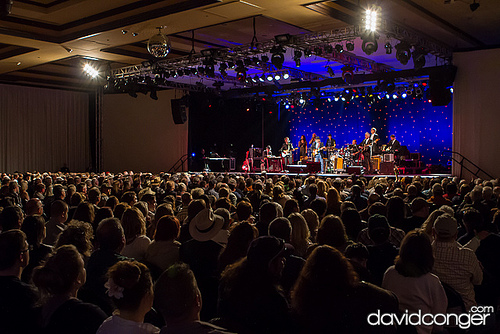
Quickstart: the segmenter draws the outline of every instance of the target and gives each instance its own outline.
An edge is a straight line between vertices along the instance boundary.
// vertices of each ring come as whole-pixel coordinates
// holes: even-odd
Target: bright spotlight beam
[[[99,75],[99,71],[91,65],[87,63],[87,64],[84,65],[83,71],[89,76],[93,79],[97,77]]]

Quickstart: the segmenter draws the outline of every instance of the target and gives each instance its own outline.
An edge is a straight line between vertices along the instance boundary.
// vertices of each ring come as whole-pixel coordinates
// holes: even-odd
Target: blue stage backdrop
[[[286,110],[282,107],[281,112],[291,112],[290,123],[290,137],[295,147],[298,143],[301,135],[305,135],[307,140],[311,139],[313,133],[319,135],[323,143],[326,143],[327,135],[331,133],[338,147],[351,143],[354,138],[359,144],[364,138],[365,132],[369,132],[372,127],[376,128],[381,139],[380,144],[386,144],[389,140],[389,135],[394,134],[403,146],[407,146],[411,153],[421,153],[421,160],[427,164],[448,164],[448,159],[441,157],[441,152],[452,147],[452,103],[446,106],[435,107],[427,100],[408,97],[409,98],[385,99],[378,100],[373,104],[369,106],[364,98],[353,99],[349,103],[339,100],[329,102],[323,98],[315,103],[310,103],[303,107],[296,107]]]

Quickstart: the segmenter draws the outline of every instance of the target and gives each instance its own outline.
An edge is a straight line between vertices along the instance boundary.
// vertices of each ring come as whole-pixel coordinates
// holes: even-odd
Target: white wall
[[[114,172],[128,170],[150,172],[167,171],[182,155],[187,153],[188,141],[188,123],[177,125],[173,123],[170,100],[174,98],[181,98],[184,94],[180,91],[169,90],[158,92],[158,100],[153,100],[147,95],[139,93],[137,98],[131,97],[127,94],[104,95],[103,102],[102,141],[103,170]]]
[[[500,177],[500,49],[455,53],[453,62],[458,68],[457,74],[454,85],[453,116],[453,150],[462,154],[494,177]],[[453,175],[459,175],[459,166],[453,164]],[[473,172],[477,170],[472,167]]]

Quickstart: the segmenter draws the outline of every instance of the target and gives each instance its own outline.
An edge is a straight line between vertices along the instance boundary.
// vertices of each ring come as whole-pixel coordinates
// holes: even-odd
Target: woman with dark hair
[[[150,272],[144,264],[133,261],[120,261],[112,266],[107,272],[108,280],[105,285],[107,289],[107,293],[117,308],[111,317],[107,318],[100,327],[96,334],[132,333],[139,334],[156,334],[160,332],[160,329],[150,324],[144,322],[144,317],[152,308],[154,296],[153,291],[153,284]]]
[[[340,217],[332,215],[329,215],[323,218],[318,229],[317,238],[317,243],[320,245],[328,245],[334,247],[342,253],[344,253],[346,248],[353,242],[348,239],[345,228]]]
[[[397,313],[398,309],[397,299],[392,293],[365,282],[361,282],[349,261],[337,250],[330,246],[325,245],[318,247],[311,253],[304,266],[292,292],[292,306],[297,315],[300,326],[299,333],[339,333],[343,334],[380,333],[395,333],[395,326],[370,326],[366,317],[373,312],[390,313]]]
[[[390,226],[398,228],[403,229],[405,221],[406,211],[404,200],[400,197],[396,196],[392,196],[387,202],[387,218]]]
[[[343,223],[345,227],[347,236],[352,240],[357,240],[358,235],[360,231],[367,227],[367,223],[363,222],[359,213],[356,209],[352,208],[347,208],[342,212],[341,217]]]
[[[21,229],[26,235],[26,239],[30,247],[29,254],[29,263],[23,270],[21,278],[23,282],[28,283],[31,281],[32,272],[35,267],[39,266],[52,251],[52,247],[42,243],[42,242],[46,235],[45,222],[44,218],[41,216],[35,215],[33,216],[27,216],[24,220]]]
[[[302,135],[300,138],[298,145],[299,149],[300,161],[306,161],[307,159],[307,148],[308,144],[305,135]]]
[[[94,205],[88,202],[82,202],[84,203],[80,203],[76,209],[72,218],[74,220],[80,221],[88,223],[93,226],[94,226],[95,213]],[[95,227],[94,230],[96,229]]]
[[[57,249],[48,258],[43,266],[35,268],[33,275],[33,282],[42,293],[42,299],[43,303],[41,308],[40,325],[43,328],[42,333],[48,333],[61,334],[66,333],[89,334],[94,334],[107,316],[101,309],[93,304],[85,303],[76,298],[79,290],[86,281],[86,273],[82,256],[74,245],[66,245]]]
[[[233,224],[228,240],[228,242],[225,248],[221,253],[218,260],[218,268],[221,273],[227,266],[232,264],[236,262],[246,256],[247,251],[250,244],[259,234],[257,228],[253,225],[245,221],[234,225]]]
[[[146,219],[139,209],[135,207],[131,207],[124,212],[121,219],[121,224],[124,230],[126,240],[126,244],[121,253],[122,255],[133,258],[139,261],[143,260],[147,249],[151,242],[151,240],[146,235]]]
[[[181,244],[176,239],[178,238],[180,230],[180,224],[177,218],[173,216],[163,216],[158,221],[154,235],[154,240],[147,248],[145,256],[145,261],[154,265],[159,268],[162,272],[175,263],[179,261],[179,248]]]
[[[407,309],[409,313],[423,312],[421,314],[432,313],[430,314],[446,313],[448,301],[444,290],[438,277],[431,273],[434,262],[433,252],[430,239],[424,231],[418,230],[414,230],[409,232],[402,241],[399,255],[396,259],[396,265],[388,268],[383,278],[382,287],[395,293],[399,299],[400,307],[400,311],[405,312]],[[440,329],[432,326],[422,324],[417,327],[417,333],[430,333]]]
[[[223,325],[231,331],[241,333],[289,333],[292,325],[287,302],[278,283],[281,277],[284,266],[286,250],[284,240],[269,236],[263,236],[252,241],[246,257],[226,268],[222,275],[219,287],[219,312]]]

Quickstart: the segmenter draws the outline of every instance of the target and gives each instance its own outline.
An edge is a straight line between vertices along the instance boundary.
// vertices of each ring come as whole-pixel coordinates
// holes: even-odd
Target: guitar
[[[317,155],[318,154],[320,150],[322,150],[326,148],[324,145],[323,147],[321,147],[317,149],[313,149],[312,153],[313,157]]]
[[[293,152],[299,148],[297,147],[298,148],[294,148],[290,150],[286,150],[282,151],[281,156],[284,158],[288,156]]]

